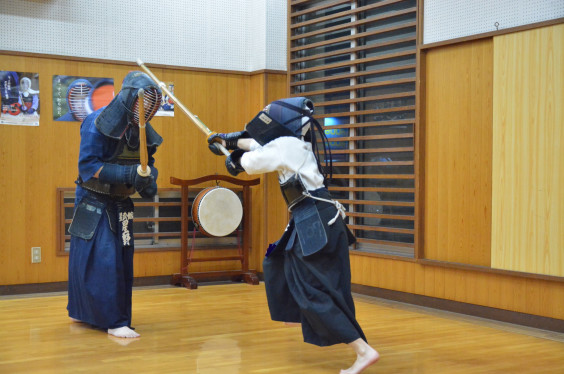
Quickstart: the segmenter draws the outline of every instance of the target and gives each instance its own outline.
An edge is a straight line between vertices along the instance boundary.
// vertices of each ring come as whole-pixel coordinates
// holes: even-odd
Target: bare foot
[[[141,335],[137,333],[126,326],[125,326],[114,329],[109,329],[107,330],[108,334],[121,338],[135,338],[140,336]]]
[[[72,322],[80,323],[83,322],[79,320],[71,317],[68,318],[70,318]]]
[[[353,348],[357,354],[357,359],[351,367],[345,370],[341,370],[339,374],[356,374],[360,373],[365,369],[379,360],[379,353],[370,346],[363,340],[360,338],[355,341],[349,344]]]

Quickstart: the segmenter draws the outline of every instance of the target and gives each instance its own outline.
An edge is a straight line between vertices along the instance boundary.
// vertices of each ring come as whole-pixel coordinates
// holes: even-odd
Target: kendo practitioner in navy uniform
[[[215,143],[221,142],[227,149],[234,150],[226,160],[226,166],[229,173],[235,176],[244,171],[250,174],[256,174],[277,171],[281,190],[292,216],[287,228],[281,238],[268,248],[263,264],[266,292],[271,318],[288,324],[301,323],[304,341],[319,346],[326,346],[342,343],[349,344],[358,356],[355,363],[340,374],[358,374],[379,359],[379,353],[368,345],[364,334],[355,317],[355,307],[351,292],[351,278],[348,246],[356,241],[344,222],[344,206],[332,199],[324,183],[326,177],[330,177],[332,164],[327,139],[320,125],[313,117],[313,103],[305,97],[296,97],[272,102],[247,125],[245,131],[226,134],[212,134],[208,139],[210,150],[217,155],[222,155]],[[324,157],[326,169],[320,164],[321,150]]]
[[[71,236],[69,266],[68,299],[68,313],[73,320],[83,322],[105,330],[111,335],[122,338],[134,338],[140,335],[131,328],[134,241],[132,232],[134,207],[130,196],[136,192],[145,198],[152,198],[157,192],[157,181],[158,171],[154,165],[154,155],[163,138],[147,123],[155,114],[161,102],[161,91],[145,73],[135,71],[129,73],[124,79],[121,91],[109,104],[86,117],[80,128],[81,139],[78,165],[79,175],[77,181],[75,205],[73,217],[69,230]],[[145,110],[149,176],[142,176],[138,171],[140,160],[140,151],[138,101],[138,91],[142,87],[145,92],[144,106]]]

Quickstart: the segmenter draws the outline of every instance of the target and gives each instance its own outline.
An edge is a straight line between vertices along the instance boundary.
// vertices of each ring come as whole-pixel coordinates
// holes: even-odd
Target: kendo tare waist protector
[[[85,240],[90,240],[93,236],[99,221],[105,209],[105,203],[85,196],[79,203],[75,211],[68,231],[72,235]]]
[[[304,257],[315,253],[322,249],[328,243],[327,235],[318,210],[317,205],[314,200],[305,196],[308,192],[299,174],[294,174],[291,178],[280,184],[282,194],[292,214],[297,234]]]
[[[307,198],[294,206],[292,210],[292,215],[295,223],[295,227],[302,251],[304,256],[308,256],[318,252],[326,246],[328,241],[328,238],[316,204],[314,200],[310,198]]]

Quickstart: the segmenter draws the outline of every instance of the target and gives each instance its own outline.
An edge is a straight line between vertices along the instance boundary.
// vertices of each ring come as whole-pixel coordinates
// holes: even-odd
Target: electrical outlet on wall
[[[31,262],[34,263],[40,263],[41,261],[41,247],[32,247],[31,250]]]

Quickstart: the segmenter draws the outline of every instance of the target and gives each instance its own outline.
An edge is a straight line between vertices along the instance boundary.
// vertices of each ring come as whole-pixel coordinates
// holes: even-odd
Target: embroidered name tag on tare
[[[308,256],[317,252],[326,246],[328,241],[327,234],[315,203],[313,200],[308,198],[295,206],[292,211],[295,226],[302,251],[304,256]]]
[[[119,222],[121,223],[121,227],[123,244],[125,246],[129,246],[130,244],[131,239],[130,228],[129,222],[133,220],[134,216],[134,214],[131,210],[130,212],[120,212],[119,215]]]

